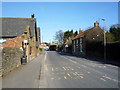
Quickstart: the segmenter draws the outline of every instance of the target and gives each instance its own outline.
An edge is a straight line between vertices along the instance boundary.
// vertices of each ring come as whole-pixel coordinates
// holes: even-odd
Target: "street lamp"
[[[104,31],[104,59],[106,62],[106,26],[105,19],[101,19],[104,23],[104,29],[103,27]]]

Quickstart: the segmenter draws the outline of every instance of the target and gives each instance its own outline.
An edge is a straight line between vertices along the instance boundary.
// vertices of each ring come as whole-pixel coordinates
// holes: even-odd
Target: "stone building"
[[[2,35],[0,35],[0,41],[3,41],[1,47],[18,47],[23,50],[24,53],[25,51],[24,55],[25,54],[26,57],[27,55],[27,61],[31,60],[32,59],[37,56],[38,52],[38,50],[40,43],[40,28],[37,28],[37,22],[35,17],[34,19],[34,15],[35,14],[31,15],[31,18],[0,18],[1,19],[2,19]]]
[[[85,56],[88,50],[87,49],[88,45],[91,49],[91,46],[89,46],[90,44],[91,43],[102,42],[103,40],[103,35],[104,37],[103,32],[103,30],[99,27],[99,23],[97,21],[94,23],[94,27],[93,27],[89,29],[84,31],[80,30],[78,35],[72,39],[72,53],[79,56]]]

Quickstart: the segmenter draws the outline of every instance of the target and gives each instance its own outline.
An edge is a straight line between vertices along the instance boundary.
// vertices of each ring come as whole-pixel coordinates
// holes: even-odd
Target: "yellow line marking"
[[[68,76],[71,76],[69,75],[71,74],[67,73]]]
[[[67,69],[65,67],[61,67],[65,70]]]
[[[80,76],[80,78],[85,78],[82,76]]]
[[[72,74],[76,75],[78,74],[74,73]]]
[[[67,79],[65,75],[64,78],[65,79]]]
[[[106,81],[105,79],[101,78],[100,77],[101,80]]]
[[[77,74],[79,73],[75,72],[76,75],[79,75]]]

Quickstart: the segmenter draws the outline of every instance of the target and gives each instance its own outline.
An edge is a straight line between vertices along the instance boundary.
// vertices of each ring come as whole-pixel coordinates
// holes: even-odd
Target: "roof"
[[[34,32],[36,27],[35,24],[36,26],[35,22],[36,24],[36,19],[35,18],[0,18],[1,19],[2,19],[2,37],[10,37],[15,36],[13,37],[18,36],[19,36],[23,34],[26,27],[26,26],[30,26],[31,36],[35,35],[34,34]]]
[[[72,40],[82,37],[84,37],[84,32],[83,32],[79,34],[72,39]]]
[[[86,30],[74,37],[72,40],[74,40],[78,38],[83,37],[88,33],[92,31],[96,31],[100,30],[104,31],[98,26],[96,27],[94,27]]]

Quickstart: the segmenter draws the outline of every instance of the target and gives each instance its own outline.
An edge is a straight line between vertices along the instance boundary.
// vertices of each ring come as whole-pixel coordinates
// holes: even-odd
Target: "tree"
[[[60,30],[56,32],[55,36],[55,40],[57,40],[57,41],[61,46],[63,44],[64,32],[61,30]]]
[[[120,27],[118,23],[117,25],[115,25],[111,26],[110,31],[109,29],[110,33],[112,33],[114,35],[115,39],[115,41],[120,41]]]
[[[69,39],[70,36],[71,38],[74,37],[73,30],[69,31],[69,30],[65,32],[64,33],[64,40]]]
[[[78,31],[76,30],[75,34],[74,32],[74,37],[78,35]]]
[[[106,32],[106,38],[107,42],[114,42],[115,40],[115,38],[113,34],[109,32]]]

